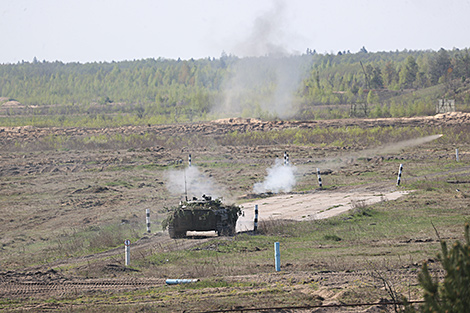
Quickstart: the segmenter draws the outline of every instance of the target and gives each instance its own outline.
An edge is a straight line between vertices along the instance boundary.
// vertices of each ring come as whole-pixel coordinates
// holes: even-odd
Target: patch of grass
[[[236,165],[231,163],[214,161],[212,162],[198,163],[198,166],[202,168],[229,168],[240,167]]]
[[[133,185],[126,181],[111,181],[113,182],[108,182],[104,185],[112,187],[119,186],[120,186],[128,188],[133,188]]]
[[[173,164],[161,165],[162,164],[149,163],[151,164],[146,164],[126,165],[110,166],[106,168],[107,171],[111,171],[116,172],[123,171],[146,170],[166,170],[174,168],[178,167],[177,166]]]
[[[357,203],[349,213],[325,220],[295,222],[286,220],[276,220],[260,221],[258,229],[260,234],[255,236],[244,234],[229,238],[218,238],[189,251],[178,251],[155,254],[148,259],[141,260],[141,267],[148,261],[160,271],[164,273],[171,273],[176,277],[190,273],[199,277],[206,277],[219,274],[241,275],[248,273],[272,271],[273,257],[273,243],[277,241],[281,243],[282,262],[303,266],[313,259],[325,265],[316,268],[343,270],[351,268],[352,263],[356,269],[367,269],[367,261],[375,261],[385,257],[398,267],[409,262],[416,262],[434,254],[438,247],[432,223],[449,236],[459,236],[452,230],[470,218],[462,218],[462,214],[470,215],[470,208],[462,200],[461,205],[454,203],[454,208],[449,210],[445,192],[435,191],[430,195],[425,191],[419,191],[395,201],[388,201],[366,206],[362,203]],[[433,239],[427,243],[419,245],[403,245],[411,239]],[[333,266],[329,259],[334,257],[339,259]],[[457,211],[455,205],[460,206]]]
[[[226,280],[218,278],[213,279],[203,279],[197,282],[185,285],[176,285],[176,289],[182,290],[186,290],[190,289],[195,290],[209,288],[219,288],[242,287],[255,287],[266,286],[266,283],[244,282],[227,282]]]
[[[368,216],[368,217],[372,216],[373,211],[372,210],[369,206],[366,205],[365,201],[352,201],[351,205],[352,207],[351,214],[353,217],[364,216]]]
[[[86,253],[93,252],[99,252],[110,248],[119,246],[123,244],[125,239],[129,239],[132,241],[136,241],[140,236],[137,231],[135,225],[126,224],[120,223],[122,224],[116,224],[105,226],[100,227],[98,231],[92,233],[91,237],[86,233],[84,233],[84,237],[88,237],[88,245],[85,246],[86,250]]]
[[[326,209],[325,211],[326,211],[339,207],[344,206],[341,204],[337,205],[335,205]]]
[[[48,262],[63,258],[81,256],[104,251],[123,245],[124,239],[129,239],[134,242],[140,237],[137,231],[136,225],[124,224],[111,224],[98,227],[90,227],[82,229],[78,229],[72,228],[67,231],[63,230],[53,239],[47,241],[39,240],[31,242],[23,248],[22,253],[26,253],[30,257],[29,264],[40,263],[46,261]],[[141,228],[144,229],[143,222]]]
[[[338,236],[336,235],[332,235],[328,234],[323,236],[324,240],[331,241],[339,241],[343,240]]]
[[[439,133],[441,130],[431,127],[384,127],[362,128],[358,126],[347,126],[349,127],[326,128],[291,129],[264,131],[257,131],[244,133],[240,132],[233,132],[229,133],[219,140],[222,145],[244,145],[253,146],[260,145],[289,144],[311,146],[329,146],[334,147],[357,146],[379,146],[411,138],[417,138]]]

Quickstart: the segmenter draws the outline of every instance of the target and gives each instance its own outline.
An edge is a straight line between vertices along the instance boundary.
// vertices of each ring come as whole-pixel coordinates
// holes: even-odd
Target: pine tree
[[[400,72],[400,83],[401,87],[406,88],[412,88],[415,81],[419,69],[414,57],[410,55],[406,58],[405,64],[402,68]]]
[[[466,244],[461,244],[459,241],[455,242],[449,251],[446,242],[441,240],[441,252],[438,256],[438,260],[442,263],[443,268],[446,273],[442,284],[438,282],[437,278],[432,278],[428,268],[427,263],[424,263],[421,271],[418,276],[419,283],[424,288],[424,303],[420,308],[420,312],[467,313],[470,307],[470,226],[466,222],[465,229],[465,236]],[[405,312],[416,312],[408,303],[405,307]]]

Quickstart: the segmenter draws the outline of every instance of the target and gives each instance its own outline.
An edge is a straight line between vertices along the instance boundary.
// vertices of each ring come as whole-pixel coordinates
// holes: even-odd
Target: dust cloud
[[[284,165],[282,160],[276,158],[275,163],[272,167],[267,169],[267,175],[263,182],[256,183],[253,188],[254,193],[260,193],[271,192],[275,193],[284,192],[291,192],[296,183],[295,174],[297,170],[296,167],[289,164],[288,165]]]
[[[235,44],[233,51],[236,55],[247,57],[274,56],[286,56],[290,54],[286,47],[286,36],[288,36],[284,30],[287,23],[287,19],[285,13],[285,2],[277,0],[279,1],[273,1],[273,7],[269,10],[263,13],[255,19],[254,24],[249,35],[239,43]]]
[[[312,59],[300,56],[286,48],[286,36],[291,36],[284,31],[287,20],[284,8],[284,1],[274,1],[274,7],[261,15],[256,19],[250,34],[233,48],[233,53],[244,57],[231,64],[229,77],[223,84],[223,97],[218,105],[214,106],[213,112],[224,117],[231,117],[235,116],[263,118],[291,118],[298,110],[297,105],[294,101],[294,94],[298,89],[304,75],[307,71],[306,64]]]
[[[167,180],[166,187],[173,195],[180,195],[183,197],[187,195],[188,199],[192,199],[194,197],[200,198],[204,195],[212,196],[214,198],[222,198],[225,189],[219,186],[214,180],[203,173],[194,165],[184,169],[178,170],[172,170],[167,172]]]

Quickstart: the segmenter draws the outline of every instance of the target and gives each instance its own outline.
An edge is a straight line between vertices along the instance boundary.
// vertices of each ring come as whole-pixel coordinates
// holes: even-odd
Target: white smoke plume
[[[403,149],[410,148],[435,140],[443,136],[441,133],[437,135],[433,135],[412,139],[391,143],[375,148],[367,149],[339,156],[334,159],[328,159],[320,161],[322,168],[326,168],[333,169],[341,167],[349,163],[353,162],[359,158],[370,157],[383,156],[383,155],[399,153]]]
[[[190,199],[194,197],[200,198],[204,195],[211,196],[214,198],[222,198],[224,191],[224,189],[217,185],[215,181],[200,171],[195,165],[181,170],[172,170],[167,172],[167,182],[166,187],[172,194],[186,196]]]
[[[284,192],[291,192],[296,183],[295,174],[297,170],[295,166],[290,165],[284,165],[282,160],[276,158],[275,163],[272,167],[267,169],[268,173],[263,182],[256,183],[253,188],[254,193],[260,193],[271,192],[275,193]]]
[[[443,136],[441,133],[437,135],[433,135],[412,139],[401,141],[394,143],[390,143],[384,146],[374,149],[369,149],[362,151],[361,156],[373,156],[381,154],[395,153],[400,151],[402,149],[408,148],[420,145],[437,139]]]
[[[294,94],[299,88],[308,59],[297,56],[293,56],[294,52],[287,50],[286,37],[292,37],[291,33],[287,35],[284,30],[287,20],[283,1],[273,1],[274,7],[261,15],[255,20],[251,33],[243,40],[235,45],[233,53],[245,57],[233,63],[230,69],[231,76],[224,84],[224,97],[220,104],[214,107],[214,113],[225,115],[225,117],[235,116],[250,117],[271,117],[288,118],[293,116],[297,111],[297,105],[294,101]]]

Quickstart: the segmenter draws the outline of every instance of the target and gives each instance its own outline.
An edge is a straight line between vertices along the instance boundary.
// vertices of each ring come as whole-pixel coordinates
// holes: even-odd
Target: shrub
[[[453,244],[452,248],[449,251],[446,242],[441,240],[441,248],[442,252],[438,254],[438,259],[442,264],[445,274],[443,282],[439,283],[436,277],[434,280],[431,276],[426,262],[424,263],[421,271],[418,276],[419,283],[424,288],[424,303],[420,308],[420,312],[468,312],[470,305],[470,234],[469,230],[470,226],[466,222],[465,229],[465,236],[466,244],[462,244],[458,241]],[[405,312],[417,312],[408,303],[405,307]]]

